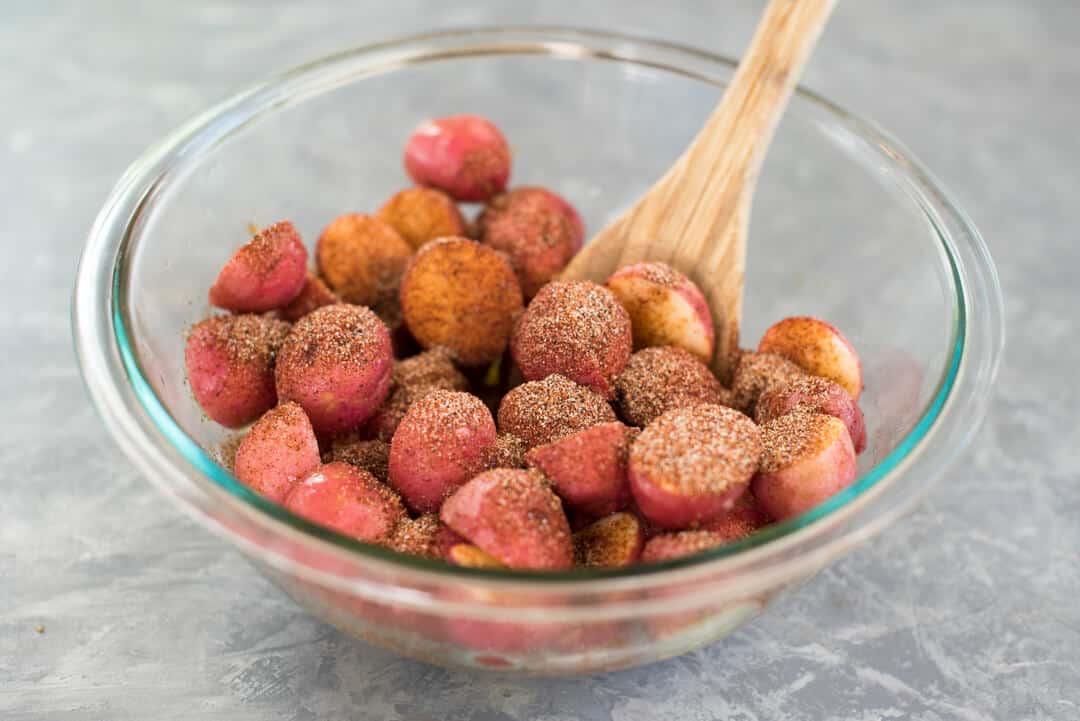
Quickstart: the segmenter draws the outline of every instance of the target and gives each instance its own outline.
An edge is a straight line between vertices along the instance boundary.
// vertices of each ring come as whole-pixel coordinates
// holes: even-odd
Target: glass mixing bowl
[[[684,652],[732,632],[781,595],[912,508],[970,439],[986,409],[1003,339],[1001,293],[988,252],[974,227],[918,162],[889,136],[808,91],[797,91],[765,163],[752,212],[743,341],[750,346],[768,324],[790,314],[813,314],[831,320],[851,338],[864,360],[869,448],[860,458],[858,482],[820,507],[740,542],[665,564],[599,572],[534,573],[464,569],[404,556],[320,529],[249,492],[213,459],[229,432],[204,418],[188,390],[183,367],[184,330],[207,314],[206,291],[226,258],[247,236],[246,226],[290,218],[310,242],[337,213],[372,211],[408,181],[401,167],[402,146],[410,130],[425,117],[469,111],[492,117],[513,143],[515,184],[548,185],[575,203],[593,232],[614,218],[668,168],[698,130],[733,73],[734,61],[669,43],[578,29],[503,29],[434,33],[347,51],[298,68],[213,107],[150,149],[122,177],[92,229],[78,273],[73,310],[77,349],[86,383],[109,431],[136,465],[187,512],[236,546],[302,606],[351,635],[433,663],[554,674],[587,673],[641,664]]]

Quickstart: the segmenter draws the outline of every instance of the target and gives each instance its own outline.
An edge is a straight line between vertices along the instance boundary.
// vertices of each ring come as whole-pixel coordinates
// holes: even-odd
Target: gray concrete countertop
[[[913,516],[839,562],[776,610],[722,643],[652,667],[577,680],[522,680],[436,669],[350,640],[305,615],[230,548],[186,519],[143,480],[110,440],[81,387],[69,338],[68,303],[77,255],[100,203],[125,166],[148,144],[211,102],[266,74],[340,48],[430,27],[501,23],[571,23],[646,33],[736,55],[744,45],[761,2],[725,0],[671,4],[652,2],[439,3],[402,0],[394,3],[42,2],[4,0],[0,15],[0,500],[0,716],[6,719],[498,719],[863,721],[873,719],[1080,719],[1080,403],[1077,381],[1077,200],[1080,196],[1080,54],[1076,53],[1080,10],[1075,0],[843,1],[804,80],[810,87],[889,128],[934,169],[984,231],[1000,270],[1007,300],[1009,345],[990,419],[974,445]]]

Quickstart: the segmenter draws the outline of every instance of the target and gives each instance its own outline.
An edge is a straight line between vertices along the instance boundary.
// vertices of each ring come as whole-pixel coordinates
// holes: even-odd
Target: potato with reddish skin
[[[440,518],[455,531],[483,550],[511,568],[559,570],[571,567],[573,562],[573,549],[570,530],[559,500],[539,472],[513,469],[494,469],[479,474],[448,497],[440,511]]]
[[[409,407],[435,389],[467,391],[469,385],[467,379],[453,364],[447,351],[442,348],[435,348],[412,357],[394,362],[392,390],[389,396],[366,425],[366,431],[372,436],[389,442]]]
[[[567,506],[596,518],[608,515],[626,507],[630,499],[626,468],[631,436],[630,429],[618,422],[595,425],[544,445],[536,446],[526,453],[525,458],[528,465],[541,471]]]
[[[277,394],[284,401],[293,400],[302,405],[317,433],[335,434],[352,430],[369,418],[388,394],[391,382],[392,354],[389,334],[384,324],[367,307],[344,304],[321,307],[303,317],[293,326],[279,352],[275,372]]]
[[[514,387],[502,398],[498,410],[498,426],[501,432],[510,434],[520,438],[528,449],[551,442],[598,424],[618,421],[616,415],[609,404],[595,392],[560,375],[554,373],[540,381],[533,381]]]
[[[193,326],[187,337],[185,348],[185,361],[187,377],[195,399],[208,417],[226,427],[237,428],[247,424],[275,405],[277,400],[274,383],[275,358],[291,327],[285,322],[254,315],[234,315],[207,318]]]
[[[330,289],[320,277],[313,273],[308,272],[306,281],[298,295],[294,299],[281,309],[281,317],[290,322],[295,322],[312,311],[324,306],[338,303],[342,300]]]
[[[719,405],[731,405],[731,393],[724,388],[708,368],[692,354],[677,346],[662,346],[642,349],[633,354],[623,372],[615,381],[619,409],[624,419],[635,426],[644,427],[669,410],[707,403]]]
[[[392,314],[402,274],[413,252],[412,247],[389,225],[376,217],[355,213],[338,216],[322,232],[316,244],[316,260],[321,277],[345,302],[372,307],[376,312]]]
[[[733,508],[729,511],[701,524],[700,530],[708,531],[722,536],[727,543],[747,537],[770,523],[770,519],[750,492],[745,492],[738,500]]]
[[[425,348],[443,347],[449,350],[456,361],[466,366],[481,366],[493,362],[504,353],[515,320],[522,311],[523,303],[520,286],[508,260],[492,249],[467,238],[443,238],[424,245],[410,262],[401,284],[400,301],[405,321],[414,338]]]
[[[488,468],[495,449],[496,428],[489,409],[476,397],[463,392],[436,389],[411,405],[392,438],[389,462],[390,485],[401,493],[410,508],[419,513],[436,512],[447,495],[481,471]]]
[[[253,490],[274,502],[281,503],[294,485],[320,465],[319,449],[312,425],[299,404],[288,402],[266,412],[243,438],[237,450],[234,465],[234,473],[239,480]]]
[[[595,522],[574,534],[575,556],[576,565],[588,568],[611,568],[628,566],[636,562],[640,556],[644,543],[644,531],[643,524],[635,515],[628,513],[614,513]]]
[[[414,250],[433,240],[443,237],[462,236],[467,233],[467,225],[460,211],[452,198],[437,189],[418,186],[400,191],[390,198],[379,210],[376,217],[390,225],[412,246]]]
[[[610,401],[615,395],[614,380],[623,371],[630,357],[632,345],[630,318],[613,294],[604,287],[588,281],[554,281],[544,286],[528,306],[515,328],[511,341],[511,354],[526,380],[539,380],[553,374],[559,374],[588,387]]]
[[[511,153],[505,138],[495,125],[486,119],[476,115],[464,114],[428,120],[421,124],[408,139],[404,156],[404,165],[409,175],[416,184],[438,188],[459,201],[485,201],[504,190],[509,179],[511,166]]]
[[[761,395],[756,406],[755,420],[761,426],[779,417],[798,410],[805,410],[833,416],[841,420],[847,428],[857,454],[865,449],[867,438],[864,418],[860,408],[843,387],[831,380],[817,376],[807,376],[793,380],[785,385],[773,387]]]
[[[784,385],[807,374],[800,367],[788,359],[776,354],[745,351],[741,355],[734,368],[732,386],[732,406],[751,417],[755,415],[756,405],[761,394],[774,387]]]
[[[616,296],[632,320],[634,349],[658,346],[677,346],[693,354],[704,363],[711,363],[715,345],[714,325],[707,301],[698,287],[688,277],[667,265],[659,262],[640,262],[620,269],[610,276],[605,284]]]
[[[399,521],[387,542],[388,547],[399,552],[434,559],[445,560],[450,549],[457,544],[465,543],[464,539],[443,524],[435,514],[424,514],[415,519],[406,518]]]
[[[806,316],[785,318],[767,329],[759,343],[758,352],[773,353],[786,357],[811,375],[821,376],[837,382],[857,401],[863,388],[861,362],[852,344],[837,328],[822,320]]]
[[[663,528],[678,530],[707,521],[731,509],[757,470],[762,453],[761,434],[756,425],[743,414],[723,406],[705,404],[666,412],[647,427],[632,444],[629,457],[628,474],[633,495],[638,507],[648,520]]]
[[[759,472],[752,481],[752,491],[760,507],[771,517],[778,521],[786,520],[810,510],[852,483],[856,477],[856,454],[846,427],[842,421],[832,416],[804,411],[786,414],[763,426],[762,433],[765,448]]]
[[[340,533],[371,542],[380,542],[390,537],[397,523],[407,518],[401,499],[390,488],[376,480],[371,474],[345,463],[335,462],[317,467],[308,477],[295,485],[284,501],[286,508],[310,521]]]
[[[259,232],[233,255],[220,272],[209,292],[209,301],[212,305],[239,313],[258,313],[282,307],[289,303],[300,293],[306,279],[307,251],[295,227],[287,220],[270,226]]]
[[[533,298],[542,286],[556,277],[581,247],[584,239],[584,226],[578,213],[567,201],[551,191],[538,187],[522,187],[494,197],[477,218],[476,231],[481,242],[507,254],[517,275],[526,299]]]
[[[729,542],[722,534],[705,530],[690,530],[672,533],[664,533],[650,538],[645,544],[639,560],[644,563],[653,563],[671,560],[699,553],[705,550],[719,546]]]

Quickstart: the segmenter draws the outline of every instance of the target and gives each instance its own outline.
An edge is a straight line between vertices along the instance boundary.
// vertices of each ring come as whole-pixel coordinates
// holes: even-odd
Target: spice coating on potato
[[[632,492],[638,507],[648,520],[664,529],[684,529],[708,520],[731,509],[757,470],[762,453],[761,432],[749,418],[729,408],[706,404],[667,412],[647,427],[631,445],[628,472]]]
[[[378,311],[394,301],[402,274],[413,251],[412,247],[387,223],[369,215],[350,213],[335,218],[322,232],[316,244],[316,259],[322,278],[345,302],[372,307]]]
[[[408,266],[401,284],[400,301],[406,325],[423,348],[443,347],[449,350],[456,361],[466,366],[485,365],[500,357],[505,349],[515,320],[522,311],[523,304],[520,286],[508,261],[493,249],[466,238],[444,238],[427,244],[419,250]]]
[[[576,565],[588,568],[611,568],[627,566],[636,562],[640,556],[644,543],[644,531],[643,524],[635,515],[628,513],[614,513],[598,520],[573,535]]]
[[[784,385],[775,387],[762,394],[756,406],[755,419],[759,425],[763,425],[785,414],[801,410],[815,412],[833,416],[845,423],[857,454],[865,449],[867,438],[863,414],[855,401],[842,386],[828,379],[817,376],[806,376],[794,380]]]
[[[208,417],[226,427],[238,428],[252,421],[277,403],[274,381],[275,358],[290,329],[289,323],[254,315],[213,316],[196,324],[189,332],[185,347],[185,362],[187,377],[195,399]]]
[[[584,226],[578,214],[568,202],[551,191],[537,187],[522,187],[494,197],[477,218],[476,228],[480,241],[506,254],[517,274],[526,299],[533,298],[542,286],[556,277],[580,248],[584,239]]]
[[[625,267],[615,272],[605,284],[617,297],[632,319],[634,349],[661,346],[677,346],[691,353],[704,363],[711,363],[715,342],[714,324],[707,301],[698,287],[688,277],[667,265],[659,262],[642,262]]]
[[[390,484],[401,494],[411,509],[419,513],[436,512],[446,496],[475,475],[489,467],[496,443],[496,428],[489,409],[476,397],[464,392],[435,390],[414,403],[406,413],[392,439],[389,463]]]
[[[517,436],[530,448],[547,443],[597,424],[617,421],[616,415],[609,404],[600,396],[591,390],[556,373],[538,381],[533,381],[514,387],[503,397],[498,410],[498,426],[500,431]]]
[[[751,352],[742,353],[735,367],[732,385],[732,406],[750,416],[754,415],[758,399],[761,394],[774,387],[779,386],[806,375],[797,364],[775,353]]]
[[[212,305],[239,313],[258,313],[285,306],[300,293],[306,279],[307,251],[295,227],[289,221],[281,221],[259,232],[233,255],[220,272],[209,292],[209,300]]]
[[[455,531],[486,552],[511,568],[559,570],[571,567],[573,562],[573,549],[570,530],[561,503],[538,472],[512,469],[495,469],[479,474],[459,489],[445,501],[440,512],[441,519]]]
[[[281,503],[294,485],[320,465],[318,444],[309,420],[301,407],[294,403],[285,403],[266,412],[243,438],[236,452],[233,471],[241,482],[270,500]]]
[[[367,432],[375,437],[389,442],[409,407],[416,401],[435,390],[466,390],[469,386],[467,379],[451,362],[449,353],[444,348],[436,348],[405,359],[394,362],[391,393],[366,425]]]
[[[783,415],[763,427],[764,452],[760,469],[752,483],[752,491],[760,506],[771,517],[780,521],[805,513],[852,483],[856,477],[855,451],[846,427],[842,421],[832,416],[804,411]]]
[[[629,359],[632,347],[630,318],[610,290],[589,281],[556,281],[545,285],[531,302],[515,328],[511,342],[511,354],[527,380],[538,380],[553,374],[559,374],[588,387],[607,399],[615,398],[614,380],[624,369]]]
[[[466,235],[467,225],[458,207],[448,195],[437,189],[417,186],[400,191],[390,198],[378,211],[377,217],[395,229],[415,250],[437,238]]]
[[[707,403],[722,405],[731,405],[731,393],[724,388],[708,368],[694,356],[681,348],[672,345],[642,349],[632,355],[626,367],[615,383],[619,409],[623,417],[634,426],[644,427],[669,410]]]
[[[277,393],[282,400],[294,400],[303,407],[317,432],[331,434],[350,431],[369,418],[388,394],[391,381],[392,355],[390,337],[385,325],[367,307],[339,304],[320,308],[303,317],[295,324],[282,345],[275,370]]]
[[[838,383],[857,401],[863,388],[861,362],[852,344],[837,328],[822,320],[811,317],[803,316],[787,318],[778,322],[766,330],[759,344],[759,352],[775,353],[789,359],[810,374],[828,378]]]

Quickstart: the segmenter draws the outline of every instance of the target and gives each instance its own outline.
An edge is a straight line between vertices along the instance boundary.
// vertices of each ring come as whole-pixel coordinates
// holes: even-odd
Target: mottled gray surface
[[[119,173],[147,144],[211,101],[261,76],[331,50],[418,28],[500,22],[569,22],[639,31],[735,54],[743,45],[759,3],[712,0],[660,11],[658,2],[453,3],[428,2],[275,4],[5,2],[0,7],[0,330],[0,480],[0,717],[7,719],[491,719],[689,720],[1080,719],[1080,440],[1077,383],[1076,204],[1079,197],[1080,9],[1074,0],[854,0],[842,4],[807,75],[808,85],[890,128],[937,172],[982,227],[999,266],[1007,297],[1010,343],[990,421],[978,441],[914,516],[821,574],[801,594],[730,639],[688,656],[642,669],[573,681],[515,680],[434,669],[355,642],[305,616],[228,547],[185,519],[144,482],[115,448],[85,398],[70,349],[67,306],[78,251],[96,210]]]

